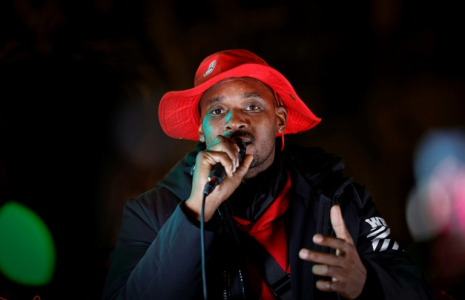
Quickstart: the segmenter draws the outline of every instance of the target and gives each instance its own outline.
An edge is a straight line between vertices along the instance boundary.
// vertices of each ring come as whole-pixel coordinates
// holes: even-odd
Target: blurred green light
[[[30,209],[23,205],[13,201],[9,201],[0,208],[0,270],[7,278],[20,284],[34,286],[45,285],[51,281],[55,267],[56,255],[55,248],[52,236],[47,227],[40,217]]]

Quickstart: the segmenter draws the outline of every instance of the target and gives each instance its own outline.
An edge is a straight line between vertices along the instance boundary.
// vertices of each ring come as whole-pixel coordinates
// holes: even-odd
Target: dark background
[[[323,122],[309,132],[286,138],[304,145],[318,146],[344,157],[348,174],[371,190],[376,204],[390,226],[393,237],[407,250],[412,242],[405,220],[405,203],[409,192],[415,184],[412,171],[415,146],[428,129],[464,125],[465,66],[464,27],[463,11],[454,2],[385,0],[359,1],[234,1],[147,1],[97,0],[90,1],[28,0],[0,1],[0,134],[0,205],[10,200],[21,202],[39,214],[49,227],[56,243],[57,263],[52,283],[41,287],[26,287],[13,283],[0,274],[0,297],[8,299],[31,299],[38,294],[44,299],[99,299],[109,264],[109,254],[116,240],[124,202],[151,188],[196,143],[171,139],[162,133],[157,116],[159,100],[166,91],[191,88],[197,65],[208,55],[224,49],[244,48],[255,52],[289,79],[300,96]],[[436,291],[449,288],[456,278],[440,278],[427,269],[429,282]],[[413,257],[422,264],[422,256]]]

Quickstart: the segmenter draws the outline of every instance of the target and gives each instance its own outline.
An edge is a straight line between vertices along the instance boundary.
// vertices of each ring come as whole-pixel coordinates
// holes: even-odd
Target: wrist
[[[204,199],[195,197],[195,198],[190,197],[190,198],[185,201],[185,205],[186,211],[190,216],[198,221],[200,221],[201,214],[202,200]],[[207,201],[205,201],[204,216],[204,221],[207,222],[212,218],[214,213],[215,213],[216,207],[214,207]]]

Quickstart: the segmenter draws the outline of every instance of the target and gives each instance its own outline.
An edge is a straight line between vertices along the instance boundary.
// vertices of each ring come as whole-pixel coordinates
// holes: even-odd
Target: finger
[[[322,291],[329,292],[333,291],[332,287],[331,289],[333,283],[330,281],[322,280],[318,280],[316,283],[317,290],[318,289]]]
[[[226,155],[226,156],[231,162],[231,171],[234,173],[237,167],[238,157],[237,159],[234,153],[236,153],[228,147],[221,146],[223,147],[216,147],[216,149],[208,149],[204,151],[210,153],[213,155],[215,155],[215,153],[219,153],[219,155]],[[223,165],[226,169],[227,166],[223,164]]]
[[[207,177],[210,172],[212,167],[216,164],[219,163],[223,166],[226,173],[228,177],[231,177],[236,168],[233,161],[231,159],[227,153],[223,152],[209,151],[206,150],[201,152],[199,154],[201,153],[201,164],[209,166],[208,167],[206,171],[208,174],[204,175]]]
[[[334,205],[331,209],[330,213],[331,223],[334,230],[336,234],[336,237],[340,238],[352,244],[353,245],[354,244],[352,239],[349,233],[346,228],[339,205]]]
[[[228,138],[220,135],[214,139],[213,143],[207,150],[207,151],[211,151],[222,152],[227,153],[236,168],[239,166],[239,153],[240,149],[234,140]]]
[[[344,269],[340,267],[334,266],[323,265],[319,264],[315,264],[312,268],[312,272],[316,275],[331,277],[333,282],[340,281],[338,280],[346,278],[346,273]]]
[[[253,155],[249,154],[246,154],[242,162],[238,168],[236,170],[231,179],[232,180],[236,180],[241,181],[247,172],[253,159]]]
[[[338,255],[344,254],[351,250],[351,247],[353,247],[353,244],[340,238],[333,237],[321,235],[322,234],[315,234],[313,238],[314,243],[318,244],[319,245],[325,246],[333,248],[337,250],[336,253]]]
[[[304,260],[332,266],[337,266],[342,265],[342,257],[337,256],[333,254],[319,252],[303,248],[304,249],[301,249],[299,253],[299,257]]]
[[[318,280],[316,284],[316,286],[319,290],[327,292],[336,292],[340,294],[344,299],[353,299],[357,298],[360,294],[361,293],[357,292],[350,288],[350,284],[349,286],[346,282],[336,282],[332,281]]]
[[[318,280],[316,283],[316,286],[319,290],[327,292],[337,292],[343,295],[343,297],[346,296],[345,290],[347,286],[347,284],[343,282],[337,281]]]

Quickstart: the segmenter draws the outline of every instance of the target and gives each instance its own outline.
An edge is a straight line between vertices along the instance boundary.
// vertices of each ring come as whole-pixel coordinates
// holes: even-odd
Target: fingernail
[[[314,265],[312,269],[313,273],[319,275],[323,275],[327,273],[328,269],[326,265]]]
[[[328,282],[321,281],[317,281],[316,286],[317,288],[326,290],[330,288],[328,287],[330,287]]]
[[[323,241],[323,239],[322,235],[318,234],[315,234],[313,238],[313,240],[315,243],[319,243]]]
[[[304,249],[301,249],[299,252],[299,256],[301,259],[305,259],[308,258],[309,253],[308,250]]]

